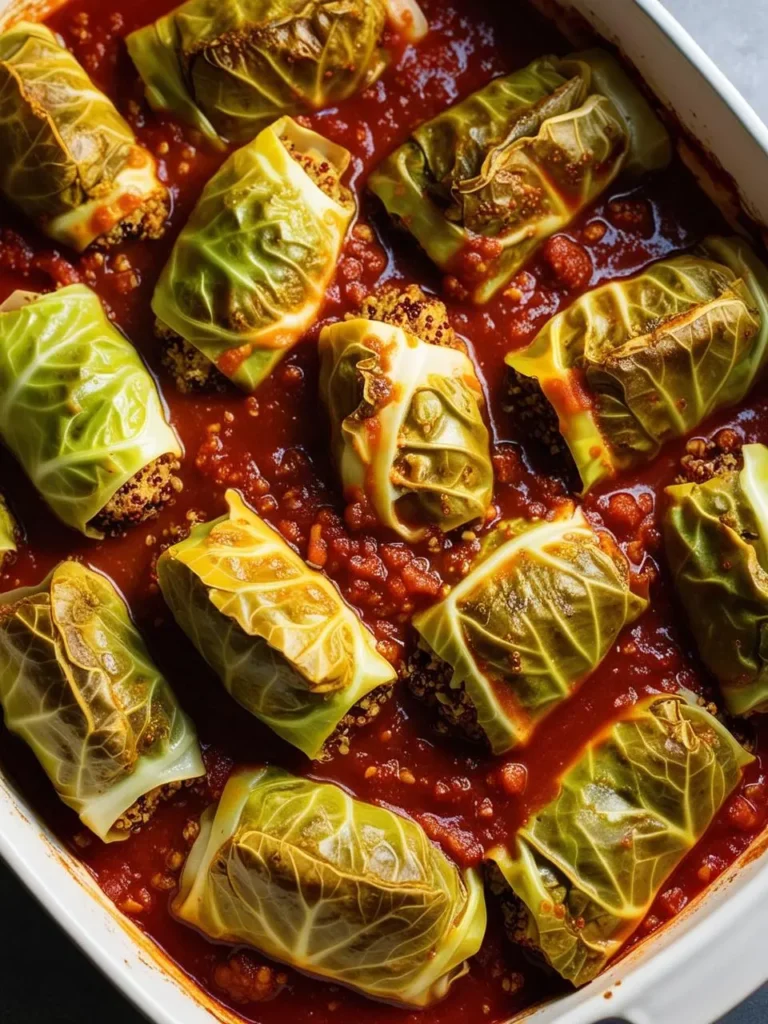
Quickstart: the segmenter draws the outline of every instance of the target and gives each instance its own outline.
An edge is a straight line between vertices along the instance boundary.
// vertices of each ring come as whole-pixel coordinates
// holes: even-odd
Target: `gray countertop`
[[[768,2],[764,0],[664,0],[665,5],[679,20],[738,88],[760,116],[768,123]],[[620,4],[626,0],[615,0]]]
[[[72,945],[0,863],[0,906],[4,922],[13,924],[14,941],[4,943],[0,974],[0,1024],[140,1024],[140,1017]],[[768,118],[768,0],[666,0],[667,6],[689,30],[765,120]],[[721,1024],[765,1024],[768,1020],[768,985],[726,1018]],[[30,961],[38,965],[31,971]],[[40,951],[46,952],[41,962]]]

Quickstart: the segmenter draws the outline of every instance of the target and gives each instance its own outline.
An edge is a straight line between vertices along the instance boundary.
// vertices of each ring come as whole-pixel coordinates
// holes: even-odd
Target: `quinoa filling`
[[[154,460],[144,467],[120,488],[91,522],[94,528],[108,535],[120,534],[126,527],[141,523],[155,517],[159,512],[181,488],[181,481],[175,474],[181,467],[176,455],[166,454]]]
[[[458,734],[474,741],[486,742],[485,735],[478,723],[476,707],[462,685],[456,688],[451,686],[453,671],[452,667],[438,658],[424,642],[420,641],[405,669],[406,680],[411,693],[428,707],[438,711],[437,732],[445,734]]]

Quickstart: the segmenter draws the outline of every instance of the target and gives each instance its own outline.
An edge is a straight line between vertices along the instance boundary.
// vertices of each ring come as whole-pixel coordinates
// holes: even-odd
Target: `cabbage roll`
[[[357,209],[352,193],[340,183],[351,158],[349,152],[286,117],[263,131],[254,141],[235,152],[207,184],[164,269],[152,301],[159,336],[165,340],[165,363],[183,392],[207,387],[222,373],[246,391],[253,391],[317,319],[335,270],[347,230]]]
[[[0,172],[0,190],[51,238],[80,252],[95,241],[113,245],[127,238],[158,238],[163,234],[169,210],[167,190],[158,179],[155,160],[148,150],[138,144],[132,130],[108,98],[98,90],[75,58],[44,25],[22,22],[0,35],[0,142],[5,170]]]
[[[428,26],[415,0],[188,0],[168,14],[127,36],[127,48],[144,82],[147,99],[155,110],[168,112],[190,124],[214,142],[247,142],[277,117],[323,109],[336,104],[375,82],[387,65],[387,55],[382,46],[382,33],[388,22],[406,38],[415,41],[425,34]]]
[[[539,952],[563,977],[579,987],[593,979],[639,927],[668,876],[700,839],[740,780],[745,766],[754,760],[712,714],[677,697],[652,697],[637,704],[629,715],[591,743],[581,758],[564,773],[556,799],[532,815],[509,848],[497,847],[486,856],[498,866],[516,898],[507,908],[508,925],[517,941]]]
[[[332,445],[347,499],[366,499],[380,522],[411,542],[421,539],[430,525],[447,531],[484,517],[492,498],[493,478],[489,434],[482,417],[483,393],[473,365],[450,326],[444,305],[412,286],[401,293],[392,288],[366,300],[358,318],[324,328],[320,338],[321,367],[320,390],[332,423]]]
[[[510,353],[506,360],[513,372],[512,410],[528,431],[556,452],[564,442],[580,476],[583,492],[619,472],[653,459],[667,440],[686,435],[718,409],[740,402],[761,373],[768,355],[768,270],[742,240],[710,237],[695,252],[656,263],[637,277],[612,282],[587,293],[548,322],[528,348]]]
[[[768,711],[768,477],[768,448],[758,444],[744,445],[741,466],[732,466],[733,458],[723,467],[717,467],[711,479],[680,484],[667,488],[668,503],[664,523],[667,559],[702,660],[718,681],[727,709],[734,716]]]
[[[73,285],[49,294],[16,292],[0,309],[0,436],[19,461],[46,502],[63,522],[89,537],[98,538],[150,517],[173,495],[181,445],[169,422],[156,384],[134,347],[109,321],[96,294],[84,285]]]
[[[375,639],[329,579],[305,564],[287,543],[246,505],[237,491],[227,491],[228,513],[216,521],[197,525],[186,539],[163,552],[156,566],[162,593],[178,623],[235,699],[282,738],[311,757],[317,757],[333,733],[347,734],[355,725],[375,717],[395,678],[395,670],[376,650]]]
[[[466,960],[478,951],[485,933],[486,913],[482,882],[474,870],[461,871],[429,840],[418,824],[389,810],[353,799],[337,786],[295,777],[277,767],[237,772],[226,784],[219,805],[204,812],[199,836],[188,857],[173,905],[175,914],[213,940],[253,946],[266,955],[331,982],[348,986],[369,997],[412,1007],[425,1007],[442,998],[467,969]]]
[[[7,556],[11,553],[17,551],[17,535],[18,529],[14,519],[3,496],[0,494],[0,569],[2,569]]]
[[[445,716],[475,739],[484,736],[495,754],[501,754],[528,740],[536,724],[554,707],[568,698],[605,658],[624,626],[637,618],[647,608],[647,600],[631,591],[628,563],[609,535],[592,530],[580,509],[569,516],[536,524],[516,519],[496,529],[486,541],[480,560],[446,598],[414,617],[413,623],[420,638],[420,648],[409,668],[411,689],[419,696],[437,704]]]
[[[179,706],[169,686],[152,661],[119,593],[110,579],[72,560],[60,563],[40,585],[0,594],[0,697],[7,727],[30,746],[63,802],[76,811],[82,822],[106,843],[122,839],[151,816],[158,803],[175,793],[184,781],[205,775],[194,725]]]
[[[566,58],[544,57],[510,75],[496,80],[422,126],[370,176],[370,188],[381,199],[390,215],[408,229],[439,269],[458,278],[473,301],[484,304],[511,280],[540,242],[564,227],[607,188],[621,171],[638,174],[664,167],[672,156],[668,134],[636,87],[613,58],[597,49]]]

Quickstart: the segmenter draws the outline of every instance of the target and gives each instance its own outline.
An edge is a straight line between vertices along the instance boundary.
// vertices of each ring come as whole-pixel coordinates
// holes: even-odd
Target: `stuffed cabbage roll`
[[[188,0],[168,14],[127,36],[127,48],[144,82],[147,98],[153,109],[168,112],[191,124],[212,141],[246,142],[279,116],[309,112],[332,106],[374,83],[386,67],[388,57],[382,46],[382,33],[388,22],[406,38],[415,42],[427,32],[427,24],[415,0],[259,0]]]
[[[528,820],[509,849],[500,846],[489,852],[516,897],[506,916],[515,940],[539,952],[564,978],[579,986],[592,980],[638,928],[669,875],[700,839],[741,778],[744,767],[753,760],[712,714],[677,697],[651,698],[636,704],[630,715],[590,744],[582,757],[562,777],[558,796]]]
[[[157,568],[161,591],[177,621],[234,698],[281,737],[311,757],[319,756],[326,741],[337,731],[342,734],[376,716],[396,676],[393,667],[377,652],[374,637],[324,574],[309,568],[283,539],[245,504],[237,491],[227,491],[228,513],[218,520],[196,526],[188,538],[163,552]]]
[[[735,404],[744,397],[763,370],[768,354],[768,270],[742,240],[710,237],[695,252],[656,263],[637,277],[611,282],[583,296],[546,325],[528,348],[508,354],[506,361],[513,371],[512,410],[528,432],[556,451],[563,441],[580,475],[583,492],[620,471],[653,459],[667,440],[688,434],[717,409]]]
[[[17,526],[5,500],[0,494],[0,569],[2,569],[7,555],[17,550]]]
[[[50,294],[16,292],[0,309],[0,436],[15,455],[47,503],[63,522],[89,537],[98,538],[155,515],[173,494],[181,445],[169,423],[156,384],[134,347],[109,321],[96,294],[84,285],[72,285]]]
[[[485,932],[486,912],[482,882],[474,869],[461,872],[427,837],[419,825],[384,808],[357,801],[336,786],[295,777],[276,767],[238,772],[227,783],[217,808],[211,807],[202,816],[200,834],[189,855],[172,908],[181,919],[214,940],[254,946],[263,953],[313,975],[354,989],[369,997],[413,1007],[426,1007],[444,996],[454,981],[467,972],[466,960],[478,951]]]
[[[718,680],[727,709],[734,716],[768,711],[768,447],[754,444],[743,446],[743,459],[727,458],[724,465],[712,464],[712,477],[667,488],[668,503],[664,523],[667,559],[702,660]]]
[[[483,394],[474,368],[448,322],[445,306],[413,286],[400,293],[393,288],[365,301],[359,317],[324,328],[320,337],[321,369],[320,390],[329,412],[332,426],[332,445],[347,499],[366,499],[381,522],[409,541],[418,541],[431,525],[447,531],[485,516],[494,491],[489,435],[482,417]]]
[[[317,319],[336,266],[347,230],[356,211],[355,199],[340,181],[350,161],[349,152],[286,117],[263,131],[254,141],[235,152],[207,184],[193,214],[180,235],[154,293],[152,305],[158,321],[158,334],[166,341],[165,362],[182,391],[209,386],[221,372],[247,391],[253,391]]]
[[[539,243],[563,228],[606,189],[621,171],[639,173],[664,167],[671,157],[670,137],[630,79],[612,57],[597,49],[566,58],[544,57],[508,76],[496,80],[422,126],[370,176],[370,188],[381,199],[390,215],[407,228],[438,267],[459,279],[474,302],[485,303],[514,276]]]
[[[479,561],[446,598],[414,617],[413,622],[422,642],[409,669],[410,685],[417,695],[437,704],[443,714],[475,739],[484,736],[495,754],[501,754],[526,741],[539,721],[555,706],[564,700],[599,666],[625,625],[635,620],[647,608],[647,599],[632,592],[627,561],[608,534],[594,532],[579,509],[569,516],[536,524],[517,519],[498,528],[489,536]]]
[[[0,35],[0,141],[4,170],[0,171],[0,190],[50,237],[81,252],[94,241],[112,245],[128,237],[157,238],[163,233],[169,209],[167,190],[158,179],[154,156],[136,141],[133,131],[108,98],[98,90],[75,58],[44,25],[22,22]]]
[[[194,726],[179,706],[172,691],[152,661],[118,591],[109,579],[72,560],[60,563],[41,584],[0,595],[0,697],[7,727],[28,743],[63,801],[77,812],[82,822],[105,842],[126,839],[130,831],[150,817],[159,801],[171,796],[183,782],[205,774]]]

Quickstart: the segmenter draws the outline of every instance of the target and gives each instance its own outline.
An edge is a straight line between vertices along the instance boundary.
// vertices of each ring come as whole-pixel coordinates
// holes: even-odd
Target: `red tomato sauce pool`
[[[80,280],[92,286],[159,376],[173,420],[184,442],[183,491],[157,520],[102,544],[85,540],[56,522],[7,453],[0,453],[0,479],[26,529],[27,541],[0,580],[0,590],[37,582],[64,556],[77,556],[111,576],[123,591],[155,658],[197,724],[209,772],[205,790],[190,789],[162,807],[150,824],[124,842],[107,846],[90,836],[60,803],[29,750],[4,730],[0,736],[2,764],[63,841],[86,863],[108,896],[214,997],[256,1024],[297,1020],[323,1024],[458,1024],[501,1021],[567,988],[552,972],[532,964],[506,940],[492,899],[487,942],[445,1001],[423,1012],[394,1009],[270,963],[256,953],[212,944],[170,916],[168,902],[201,809],[217,797],[233,766],[269,759],[297,772],[340,783],[361,798],[380,802],[414,817],[461,864],[477,863],[489,847],[511,836],[530,811],[554,794],[557,776],[599,727],[644,695],[687,688],[712,695],[665,579],[658,524],[663,487],[674,479],[682,445],[671,445],[649,468],[591,493],[584,506],[590,521],[613,532],[638,576],[651,585],[652,609],[624,633],[597,672],[541,726],[528,748],[494,759],[475,746],[437,734],[434,717],[400,685],[374,725],[355,737],[351,750],[311,764],[233,702],[179,631],[159,595],[153,568],[162,549],[185,532],[191,520],[223,514],[225,488],[234,487],[305,556],[309,550],[364,616],[390,660],[401,665],[410,642],[410,614],[433,601],[443,583],[459,580],[479,546],[478,537],[467,531],[413,549],[374,527],[363,505],[346,507],[328,458],[327,432],[318,419],[316,341],[320,323],[250,399],[241,394],[181,397],[160,370],[149,302],[160,271],[204,184],[222,160],[185,128],[150,113],[121,38],[175,6],[171,0],[73,0],[49,19],[97,83],[110,95],[156,158],[173,195],[172,227],[163,240],[80,257],[54,248],[9,207],[0,205],[0,302],[17,287],[43,289]],[[369,170],[419,124],[486,82],[546,52],[567,52],[567,45],[521,3],[495,4],[490,0],[422,0],[432,31],[421,47],[400,49],[382,80],[358,98],[307,119],[310,125],[354,152],[351,182],[361,195],[361,210],[323,309],[323,322],[336,320],[384,281],[415,281],[444,295],[454,327],[468,341],[486,389],[496,472],[495,510],[484,529],[503,518],[545,516],[569,498],[568,482],[523,447],[504,409],[504,354],[530,340],[544,321],[590,285],[636,272],[655,259],[685,249],[724,224],[681,166],[634,184],[618,182],[559,239],[546,245],[503,294],[480,310],[463,305],[454,282],[442,279],[407,236],[398,236],[363,186]],[[761,830],[766,818],[768,731],[749,729],[759,757],[706,836],[666,885],[637,936],[659,928],[729,865]],[[707,425],[707,435],[728,424],[746,440],[768,442],[768,398],[758,389],[746,406]]]

